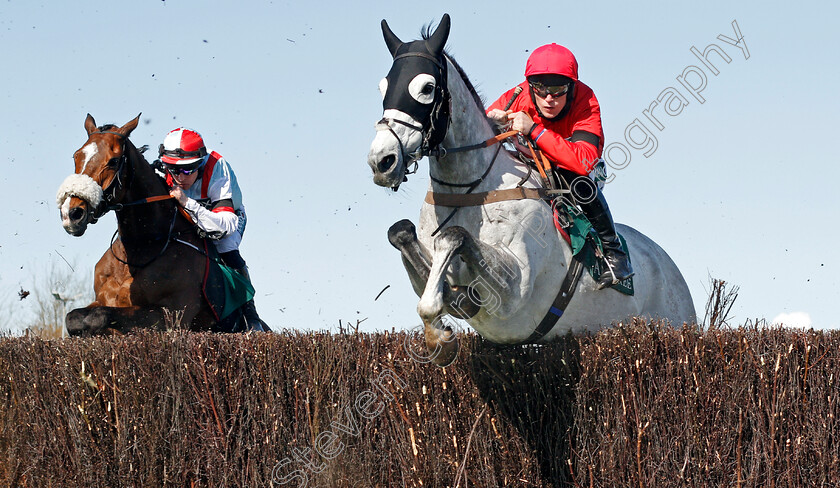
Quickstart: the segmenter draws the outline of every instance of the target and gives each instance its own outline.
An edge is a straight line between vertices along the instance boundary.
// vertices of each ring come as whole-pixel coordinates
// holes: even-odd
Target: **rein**
[[[437,183],[450,186],[456,186],[460,187],[467,186],[467,191],[463,194],[448,194],[451,195],[464,195],[471,194],[474,189],[480,184],[489,173],[493,166],[501,149],[502,145],[499,145],[494,154],[493,158],[482,176],[476,180],[468,184],[450,184],[437,179],[430,175],[430,178]],[[454,217],[455,213],[461,208],[460,206],[454,208],[450,213],[439,225],[432,233],[431,236],[434,236]]]
[[[171,199],[176,198],[171,195],[160,195],[156,196],[150,197],[127,203],[118,203],[107,207],[107,211],[113,210],[117,211],[121,210],[125,207],[133,206],[138,205]]]

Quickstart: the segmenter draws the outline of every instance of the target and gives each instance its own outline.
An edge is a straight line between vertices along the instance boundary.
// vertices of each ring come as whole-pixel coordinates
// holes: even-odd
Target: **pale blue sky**
[[[0,298],[17,321],[29,317],[31,300],[17,301],[17,290],[33,288],[33,272],[52,262],[66,266],[58,253],[77,265],[76,272],[91,275],[116,226],[108,215],[78,239],[64,233],[54,201],[55,190],[72,169],[71,154],[86,140],[82,122],[89,111],[100,123],[123,124],[142,111],[142,121],[131,140],[155,148],[169,130],[182,125],[201,131],[210,147],[232,162],[244,192],[249,222],[241,252],[251,267],[260,313],[274,327],[323,328],[363,318],[362,331],[417,326],[416,301],[396,251],[386,242],[386,228],[401,218],[416,220],[427,183],[427,165],[396,194],[373,185],[365,157],[382,109],[377,86],[391,64],[378,24],[383,17],[403,40],[416,38],[422,25],[449,12],[453,23],[448,46],[488,102],[521,80],[529,50],[552,41],[568,46],[578,57],[581,79],[593,88],[601,104],[607,142],[624,142],[624,129],[638,117],[656,136],[658,148],[648,157],[631,148],[632,161],[605,190],[615,217],[657,240],[681,268],[701,314],[709,275],[740,286],[735,321],[799,312],[808,313],[815,327],[840,327],[834,305],[838,299],[837,204],[833,184],[840,175],[837,152],[832,149],[840,106],[836,22],[839,8],[826,2],[705,2],[701,5],[660,2],[513,3],[509,2],[365,2],[361,7],[342,2],[251,2],[177,1],[51,2],[0,0],[0,139],[5,231],[0,234]],[[702,105],[675,80],[690,65],[701,65],[689,48],[705,49],[714,42],[732,58],[729,64],[712,55],[720,74],[708,76]],[[657,131],[641,112],[667,87],[678,88],[689,102],[678,116],[659,115],[665,129]],[[718,35],[735,37],[731,21],[737,21],[751,57],[718,39]]]

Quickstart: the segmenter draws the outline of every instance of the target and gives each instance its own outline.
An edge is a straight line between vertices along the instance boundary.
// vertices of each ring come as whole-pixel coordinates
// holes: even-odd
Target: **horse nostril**
[[[377,168],[379,172],[384,173],[391,169],[394,165],[396,161],[396,157],[392,154],[385,157],[378,163]]]
[[[80,207],[76,207],[71,209],[68,215],[72,222],[77,222],[82,220],[85,216],[85,210]]]

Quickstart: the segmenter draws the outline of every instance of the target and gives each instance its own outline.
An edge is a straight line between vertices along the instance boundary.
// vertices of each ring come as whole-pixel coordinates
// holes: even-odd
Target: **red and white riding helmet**
[[[169,132],[165,138],[163,143],[159,147],[159,156],[161,161],[167,164],[178,165],[190,165],[198,163],[206,156],[207,152],[202,136],[197,132],[193,130],[184,128],[178,128]]]
[[[526,78],[534,75],[551,74],[556,74],[564,76],[574,81],[578,81],[578,64],[574,55],[569,49],[555,43],[551,43],[540,47],[534,50],[527,61],[525,73]]]

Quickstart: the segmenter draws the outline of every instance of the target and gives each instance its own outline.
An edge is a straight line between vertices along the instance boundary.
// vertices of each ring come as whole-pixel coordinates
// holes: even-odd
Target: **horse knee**
[[[109,325],[110,317],[107,310],[100,307],[94,308],[86,308],[76,309],[68,313],[65,318],[65,322],[68,334],[72,336],[89,335],[99,333]]]
[[[464,246],[465,244],[471,237],[468,231],[462,227],[458,226],[453,226],[442,230],[435,240],[434,245],[436,250],[449,248],[450,249],[458,249]]]
[[[68,334],[72,336],[82,335],[86,331],[86,327],[84,320],[86,309],[75,309],[65,315],[65,323]]]

